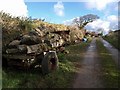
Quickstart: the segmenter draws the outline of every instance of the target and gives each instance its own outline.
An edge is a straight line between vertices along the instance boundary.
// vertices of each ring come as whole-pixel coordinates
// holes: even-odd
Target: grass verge
[[[69,50],[70,53],[68,54],[58,54],[59,60],[60,60],[59,64],[59,68],[58,70],[48,74],[48,75],[43,76],[41,73],[41,70],[25,71],[21,70],[17,70],[9,68],[7,69],[3,69],[2,74],[2,82],[3,88],[71,88],[73,83],[74,77],[78,68],[78,66],[77,62],[80,62],[82,59],[83,53],[89,44],[91,42],[89,41],[85,43],[83,42],[79,44],[73,45],[71,45],[65,48],[68,50]]]
[[[4,70],[2,72],[2,82],[3,88],[62,88],[60,87],[64,88],[69,87],[69,85],[71,81],[71,79],[74,73],[74,69],[72,63],[68,61],[67,61],[63,63],[61,61],[59,64],[59,70],[53,72],[48,74],[48,75],[43,76],[40,69],[39,70],[27,71],[18,70],[12,69],[8,68],[10,69]]]
[[[104,84],[106,88],[118,88],[120,81],[120,71],[114,61],[111,55],[108,51],[103,45],[101,41],[98,39],[97,42],[98,53],[100,57],[102,70],[102,77]]]
[[[117,36],[113,35],[114,36],[108,36],[102,37],[106,40],[116,48],[119,50],[120,50],[120,46],[119,42],[120,42],[118,38],[118,34]]]

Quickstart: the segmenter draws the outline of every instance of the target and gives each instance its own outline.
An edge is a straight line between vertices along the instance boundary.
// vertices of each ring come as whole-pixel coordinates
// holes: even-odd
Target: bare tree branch
[[[81,29],[85,27],[88,23],[92,22],[100,17],[96,16],[98,15],[89,14],[78,18],[76,18],[73,20],[73,24],[74,22],[80,30]]]

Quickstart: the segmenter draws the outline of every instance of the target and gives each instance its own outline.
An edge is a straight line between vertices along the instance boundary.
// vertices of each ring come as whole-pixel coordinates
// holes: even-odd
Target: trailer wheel
[[[55,51],[50,51],[52,52],[49,52],[45,55],[43,60],[42,63],[42,70],[43,74],[47,74],[52,71],[56,70],[58,67],[58,59],[57,55]]]

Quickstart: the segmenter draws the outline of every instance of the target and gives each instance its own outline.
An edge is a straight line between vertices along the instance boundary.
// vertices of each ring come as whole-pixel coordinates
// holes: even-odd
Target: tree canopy
[[[85,28],[83,27],[85,26],[89,23],[94,21],[95,20],[100,18],[96,15],[91,14],[87,14],[87,15],[82,16],[74,19],[73,21],[74,25],[75,23],[79,29]]]

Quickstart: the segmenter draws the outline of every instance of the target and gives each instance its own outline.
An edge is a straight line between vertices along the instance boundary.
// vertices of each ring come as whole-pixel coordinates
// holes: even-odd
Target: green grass
[[[114,34],[112,35],[103,37],[103,38],[113,45],[113,46],[119,50],[120,50],[120,46],[119,41],[118,34]]]
[[[42,75],[42,74],[40,70],[29,71],[25,71],[19,70],[20,71],[13,69],[3,70],[3,88],[58,88],[63,87],[61,88],[69,87],[69,85],[71,81],[71,79],[74,73],[74,68],[71,62],[68,61],[63,63],[60,62],[59,65],[59,70],[56,71],[48,74],[49,75],[44,75],[46,76]]]
[[[73,81],[78,69],[78,64],[76,64],[76,63],[81,61],[84,53],[85,52],[88,45],[89,45],[90,41],[89,41],[86,43],[82,42],[82,43],[74,45],[67,46],[66,49],[67,50],[71,53],[67,54],[58,54],[59,60],[60,61],[59,64],[59,68],[58,70],[48,74],[49,75],[45,75],[45,76],[41,74],[41,70],[25,71],[21,70],[17,70],[9,68],[6,70],[7,69],[3,69],[2,74],[3,75],[2,80],[3,88],[71,88],[73,83]]]
[[[120,71],[114,61],[111,55],[99,40],[97,40],[97,42],[98,52],[100,57],[101,63],[102,71],[101,75],[102,73],[102,77],[105,87],[108,88],[114,88],[118,87],[118,85],[120,82]]]
[[[79,44],[71,45],[65,48],[70,52],[70,53],[66,55],[66,57],[69,61],[73,62],[71,61],[75,62],[76,60],[76,62],[82,60],[83,57],[87,48],[90,43],[92,39],[90,39],[86,42],[82,42]]]

